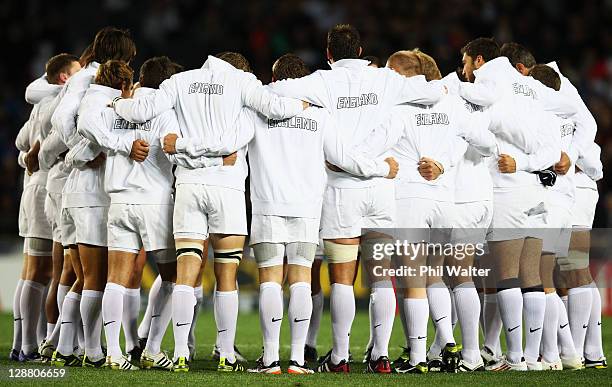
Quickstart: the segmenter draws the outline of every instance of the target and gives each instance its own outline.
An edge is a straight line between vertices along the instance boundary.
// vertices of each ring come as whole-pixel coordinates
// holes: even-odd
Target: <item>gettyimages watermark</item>
[[[570,288],[595,282],[600,287],[612,286],[612,229],[602,229],[584,230],[573,228],[487,229],[453,229],[403,228],[399,229],[364,229],[360,247],[363,282],[367,286],[392,286],[396,288],[422,288],[441,281],[451,287],[468,283],[480,288],[498,288],[498,282],[508,278],[508,272],[522,273],[516,278],[517,284],[541,282],[544,287]]]

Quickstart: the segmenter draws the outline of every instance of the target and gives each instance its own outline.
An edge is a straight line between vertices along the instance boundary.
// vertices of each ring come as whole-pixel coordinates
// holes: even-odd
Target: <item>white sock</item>
[[[439,336],[437,342],[442,345],[439,346],[442,347],[449,343],[454,343],[452,328],[452,308],[450,295],[448,289],[444,283],[437,283],[427,287],[427,298],[429,305],[429,310],[431,318],[436,328],[436,334]]]
[[[502,321],[498,306],[497,293],[493,293],[491,294],[484,294],[484,317],[485,315],[484,324],[485,324],[484,335],[485,340],[484,345],[490,349],[494,354],[499,355],[501,354],[501,350],[500,337],[502,329]]]
[[[429,310],[429,305],[427,299],[418,299],[406,298],[404,301],[404,306],[405,316],[407,324],[410,353],[410,364],[413,365],[426,361],[426,351],[427,329]]]
[[[104,357],[101,347],[102,313],[101,315],[103,291],[87,290],[83,290],[80,307],[85,339],[85,352],[88,358],[93,361],[98,361]]]
[[[25,354],[29,354],[35,351],[38,347],[37,327],[39,322],[39,318],[41,309],[41,303],[43,303],[43,296],[45,285],[34,281],[24,280],[23,282],[20,301],[20,310],[22,321],[22,338],[21,349]]]
[[[394,321],[396,305],[395,295],[391,280],[375,282],[372,286],[370,297],[371,310],[372,340],[373,342],[371,356],[372,360],[376,360],[383,356],[388,357],[388,348]]]
[[[460,284],[454,288],[453,292],[455,300],[455,305],[461,330],[462,342],[462,357],[467,361],[474,364],[480,360],[479,345],[479,327],[480,305],[478,295],[473,282]]]
[[[342,284],[334,283],[331,287],[330,308],[331,312],[333,343],[333,347],[331,355],[331,360],[333,364],[337,364],[344,360],[348,361],[349,354],[350,336],[351,327],[355,316],[355,300],[352,286]]]
[[[295,360],[299,365],[304,365],[304,348],[308,331],[309,323],[312,311],[311,284],[304,282],[297,282],[290,286],[290,298],[288,310],[288,316],[290,325],[291,339],[291,353],[290,360]]]
[[[175,346],[174,353],[174,361],[181,357],[189,358],[188,338],[189,330],[193,320],[194,307],[196,300],[194,293],[194,288],[186,285],[175,285],[172,295],[172,315],[174,339]]]
[[[281,285],[275,282],[265,282],[260,284],[259,301],[259,314],[260,322],[263,338],[263,359],[264,365],[268,366],[273,362],[279,360],[279,348],[280,332],[283,315],[283,298]]]
[[[21,350],[22,336],[22,318],[20,310],[20,302],[23,285],[24,280],[20,279],[19,278],[16,288],[14,296],[13,305],[13,315],[14,319],[13,328],[14,326],[13,335],[13,341],[12,348],[18,351]]]
[[[570,329],[576,350],[581,354],[584,347],[585,337],[588,327],[592,306],[592,295],[593,295],[591,286],[590,284],[568,290],[568,316],[570,325]]]
[[[138,338],[148,338],[150,328],[153,303],[156,298],[160,288],[162,282],[161,275],[158,275],[149,290],[148,296],[148,300],[146,309],[142,319],[138,327]]]
[[[604,356],[602,344],[601,323],[601,297],[600,292],[596,284],[592,282],[591,286],[592,296],[592,306],[589,314],[590,316],[585,341],[584,352],[584,356],[590,360],[599,360]]]
[[[102,302],[102,312],[103,322],[107,346],[107,355],[113,358],[122,357],[122,352],[120,346],[120,333],[124,311],[125,292],[126,288],[116,283],[108,282],[105,287]]]
[[[574,344],[569,325],[569,321],[567,312],[565,304],[561,298],[557,296],[556,298],[558,307],[558,317],[559,329],[557,335],[557,339],[559,347],[560,356],[563,358],[574,358],[578,355],[576,350]]]
[[[457,325],[458,319],[456,304],[455,294],[449,287],[449,292],[451,303],[451,319],[452,331],[453,333],[456,325]]]
[[[481,310],[479,318],[480,324],[480,328],[484,334],[485,331],[485,316],[484,318],[485,313],[484,308],[485,310],[484,303],[485,292],[481,289],[481,291],[478,291],[478,295],[481,308],[479,309]]]
[[[558,297],[556,293],[550,293],[545,295],[546,301],[546,306],[544,322],[542,331],[541,352],[543,360],[550,363],[559,360],[559,352],[557,340],[557,332],[559,328],[558,324],[559,322],[559,311]]]
[[[219,351],[221,357],[225,357],[231,363],[235,362],[234,343],[235,339],[239,300],[237,290],[233,291],[216,291],[215,294],[214,312],[218,335]]]
[[[67,285],[58,284],[57,301],[59,313],[56,325],[50,335],[47,336],[46,340],[50,343],[57,347],[59,340],[61,324],[62,314],[62,308],[66,294],[67,294],[71,287]]]
[[[147,352],[154,354],[157,354],[161,352],[161,343],[169,323],[172,316],[172,306],[171,304],[173,291],[175,286],[174,282],[164,281],[159,286],[156,297],[151,300],[151,318],[150,329],[147,335],[148,339],[146,345]]]
[[[85,343],[84,332],[81,318],[80,321],[76,328],[76,334],[77,332],[76,340],[74,346],[77,349],[73,352],[76,354],[81,355],[84,353]]]
[[[498,305],[505,330],[506,341],[507,345],[507,358],[512,363],[516,363],[520,362],[523,356],[522,343],[522,320],[523,298],[520,288],[511,288],[498,291],[497,295],[498,301]]]
[[[132,289],[127,287],[124,292],[122,323],[125,339],[126,353],[134,349],[134,347],[138,345],[138,318],[140,310],[140,288]]]
[[[399,315],[402,328],[404,335],[405,340],[404,344],[404,348],[409,348],[410,346],[409,339],[408,326],[406,321],[406,317],[407,313],[404,309],[404,304],[405,306],[403,295],[402,297],[401,292],[396,293],[396,303],[398,307]]]
[[[52,333],[55,328],[56,324],[54,323],[47,323],[46,333],[45,336],[45,341],[46,339],[46,338],[51,336]]]
[[[74,344],[76,339],[78,326],[81,326],[80,307],[81,294],[69,291],[65,297],[62,309],[60,328],[60,333],[57,347],[57,351],[61,354],[67,356],[73,353],[74,349]]]
[[[546,300],[544,292],[537,291],[539,292],[528,292],[523,294],[523,313],[525,328],[525,343],[524,356],[527,362],[536,362],[540,354],[540,347],[542,335],[542,331],[546,306]]]
[[[44,288],[41,302],[40,307],[39,317],[37,322],[36,335],[37,339],[36,340],[37,344],[39,344],[45,339],[47,330],[46,306],[46,301],[48,294],[50,284],[47,284]]]
[[[191,354],[195,349],[196,343],[196,339],[195,334],[197,323],[198,317],[200,313],[203,300],[203,293],[202,286],[194,287],[194,294],[196,298],[196,303],[194,307],[194,311],[193,318],[189,333],[188,340],[188,346]]]
[[[366,344],[366,349],[370,349],[373,347],[374,335],[374,321],[373,323],[374,318],[372,308],[373,308],[372,293],[371,291],[368,306],[368,313],[369,333],[369,337],[367,345]]]
[[[64,299],[67,294],[70,290],[71,286],[69,285],[64,285],[60,284],[58,285],[57,298],[58,309],[60,313],[61,313],[63,305]]]
[[[324,307],[324,296],[322,290],[320,290],[319,293],[311,295],[312,303],[312,313],[309,324],[307,337],[306,344],[311,347],[316,348],[317,344],[317,340],[320,323]]]

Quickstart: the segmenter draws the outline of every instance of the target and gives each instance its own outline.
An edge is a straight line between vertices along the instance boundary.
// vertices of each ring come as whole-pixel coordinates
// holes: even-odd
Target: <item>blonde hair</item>
[[[131,86],[133,82],[134,71],[126,62],[118,60],[109,60],[99,66],[95,79],[95,83],[101,85],[110,87],[121,91],[124,85]]]

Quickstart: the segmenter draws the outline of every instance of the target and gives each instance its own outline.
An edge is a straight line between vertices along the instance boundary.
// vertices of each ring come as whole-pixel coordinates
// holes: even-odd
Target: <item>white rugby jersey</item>
[[[234,128],[235,123],[243,107],[249,107],[271,118],[282,119],[294,116],[304,109],[301,101],[288,98],[282,98],[268,91],[254,75],[235,68],[228,63],[210,55],[202,68],[176,74],[163,82],[158,90],[142,98],[118,101],[115,106],[115,111],[122,117],[132,122],[144,122],[167,110],[174,108],[177,114],[181,135],[176,144],[176,152],[196,155],[193,150],[203,148],[208,144],[218,144],[226,131]],[[208,169],[190,169],[179,166],[176,171],[177,183],[195,183],[222,186],[244,190],[244,183],[247,173],[247,167],[245,158],[246,148],[239,152],[237,163],[230,168],[221,166]]]
[[[375,68],[368,66],[368,61],[357,59],[343,59],[330,64],[331,70],[319,70],[303,78],[278,81],[271,85],[272,90],[282,95],[297,98],[328,109],[337,123],[340,137],[348,148],[362,143],[373,128],[380,124],[388,115],[393,106],[403,103],[432,104],[438,101],[445,93],[444,86],[439,82],[426,82],[423,76],[406,78],[387,68]],[[351,188],[368,187],[379,183],[380,179],[369,179],[340,172],[328,171],[328,184],[338,187]]]
[[[547,65],[554,69],[559,75],[561,79],[561,87],[559,92],[565,95],[573,101],[577,109],[577,114],[572,117],[575,122],[575,130],[571,145],[566,152],[573,163],[585,152],[590,148],[595,139],[597,128],[597,123],[576,89],[569,79],[562,74],[557,66],[556,62],[550,62]]]
[[[553,194],[548,196],[555,201],[561,201],[565,203],[569,200],[573,202],[575,194],[575,184],[574,180],[575,174],[575,162],[570,157],[571,164],[568,172],[564,175],[558,174],[554,186],[547,188]],[[575,131],[575,125],[574,120],[555,117],[560,132],[561,140],[561,150],[567,154],[573,144],[573,138]]]
[[[47,77],[46,73],[40,77],[31,82],[26,88],[25,95],[25,100],[30,104],[34,105],[38,103],[57,87],[59,85],[49,83]]]
[[[92,62],[70,77],[60,93],[60,99],[55,109],[51,118],[52,125],[68,148],[71,148],[83,139],[77,132],[76,127],[77,115],[81,101],[90,85],[94,80],[99,64],[96,62]]]
[[[320,219],[323,195],[327,181],[325,160],[350,173],[368,176],[388,176],[389,165],[381,159],[377,160],[365,154],[356,154],[350,149],[345,149],[338,137],[338,129],[332,116],[326,109],[311,107],[296,116],[286,120],[273,120],[245,109],[240,121],[241,128],[252,125],[254,136],[249,145],[250,185],[250,195],[253,214],[311,218]]]
[[[52,193],[57,193],[61,194],[66,181],[70,173],[72,168],[68,166],[60,155],[68,150],[68,149],[59,136],[57,132],[52,130],[45,140],[42,142],[39,154],[38,156],[40,169],[48,171],[46,187],[47,192]]]
[[[104,150],[102,148],[86,139],[76,132],[76,126],[75,129],[76,136],[82,139],[77,143],[73,145],[65,158],[66,165],[73,168],[65,184],[62,194],[62,208],[106,206],[110,205],[110,199],[104,188],[105,162],[99,168],[89,168],[86,163],[92,160]],[[77,116],[81,116],[86,112],[94,112],[99,111],[107,106],[112,97],[104,96],[99,93],[91,93],[82,98],[79,102]],[[120,95],[120,91],[116,90],[114,96]]]
[[[393,109],[391,116],[375,129],[358,149],[367,153],[378,154],[391,149],[389,154],[397,159],[400,167],[395,186],[396,198],[422,198],[440,201],[454,201],[456,163],[465,155],[468,143],[472,145],[476,151],[485,156],[489,155],[495,150],[495,136],[489,131],[490,119],[487,112],[473,112],[462,98],[448,94],[437,103],[431,106],[401,105]],[[418,162],[423,157],[430,158],[442,164],[444,171],[436,180],[426,181],[418,172]],[[473,180],[471,184],[480,184]]]
[[[576,172],[574,179],[576,188],[585,188],[597,190],[597,181],[603,178],[603,166],[600,158],[601,152],[601,148],[594,141],[581,155],[576,162],[576,165],[581,171]]]
[[[498,157],[492,157],[489,161],[489,167],[495,189],[505,189],[540,184],[538,177],[530,172],[548,168],[559,160],[560,144],[558,127],[550,119],[552,113],[564,116],[574,115],[576,111],[571,102],[565,97],[530,77],[523,76],[514,69],[506,57],[499,57],[485,63],[482,67],[474,71],[475,83],[462,82],[459,88],[459,93],[465,99],[477,105],[488,107],[496,111],[491,114],[492,130],[497,136],[497,154],[508,154],[516,160],[517,168],[516,173],[500,173],[497,165]]]
[[[160,144],[160,137],[163,130],[179,128],[174,110],[167,110],[152,120],[137,124],[127,121],[116,114],[112,108],[106,106],[115,97],[120,95],[120,91],[109,87],[92,84],[84,96],[84,102],[90,100],[95,102],[97,106],[83,111],[79,116],[77,131],[87,139],[103,149],[107,155],[104,183],[106,192],[110,195],[111,203],[140,204],[172,204],[172,186],[174,177],[172,173],[172,165],[165,155]],[[147,158],[142,162],[137,162],[129,158],[133,142],[139,139],[146,141],[149,145],[149,152]],[[154,89],[140,87],[136,89],[134,97],[139,98],[151,94]]]

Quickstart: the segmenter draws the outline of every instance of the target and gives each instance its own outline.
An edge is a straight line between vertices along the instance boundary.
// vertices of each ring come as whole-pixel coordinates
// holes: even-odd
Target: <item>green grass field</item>
[[[160,371],[144,371],[126,372],[97,369],[68,368],[67,378],[59,380],[45,379],[27,379],[18,382],[28,384],[55,383],[63,385],[103,385],[124,386],[174,384],[209,386],[257,385],[274,386],[278,385],[309,386],[370,386],[420,384],[451,385],[541,385],[568,386],[586,385],[597,386],[612,385],[612,369],[555,372],[497,373],[486,372],[467,374],[387,375],[363,374],[363,366],[360,362],[369,334],[367,313],[363,311],[357,313],[351,336],[351,350],[355,358],[350,375],[324,374],[293,376],[286,374],[276,376],[241,373],[228,374],[215,372],[216,365],[209,357],[215,338],[214,319],[211,312],[201,314],[197,328],[197,355],[190,372],[186,374],[176,374]],[[236,344],[251,362],[258,357],[261,351],[261,338],[258,318],[256,314],[240,315]],[[24,366],[7,360],[12,338],[12,315],[0,313],[0,352],[3,356],[0,360],[0,384],[17,382],[8,378],[8,369]],[[319,352],[324,353],[330,348],[331,342],[329,314],[324,314],[319,340]],[[400,352],[399,345],[403,342],[401,328],[397,319],[391,342],[391,358],[395,358]],[[283,322],[281,341],[281,359],[287,360],[289,353],[289,328],[285,318]],[[612,318],[608,318],[603,321],[604,331],[604,346],[609,350],[612,346]],[[173,340],[170,331],[164,339],[163,349],[171,351]],[[28,365],[28,367],[47,367],[42,365]],[[612,359],[611,353],[607,352],[607,358]]]

